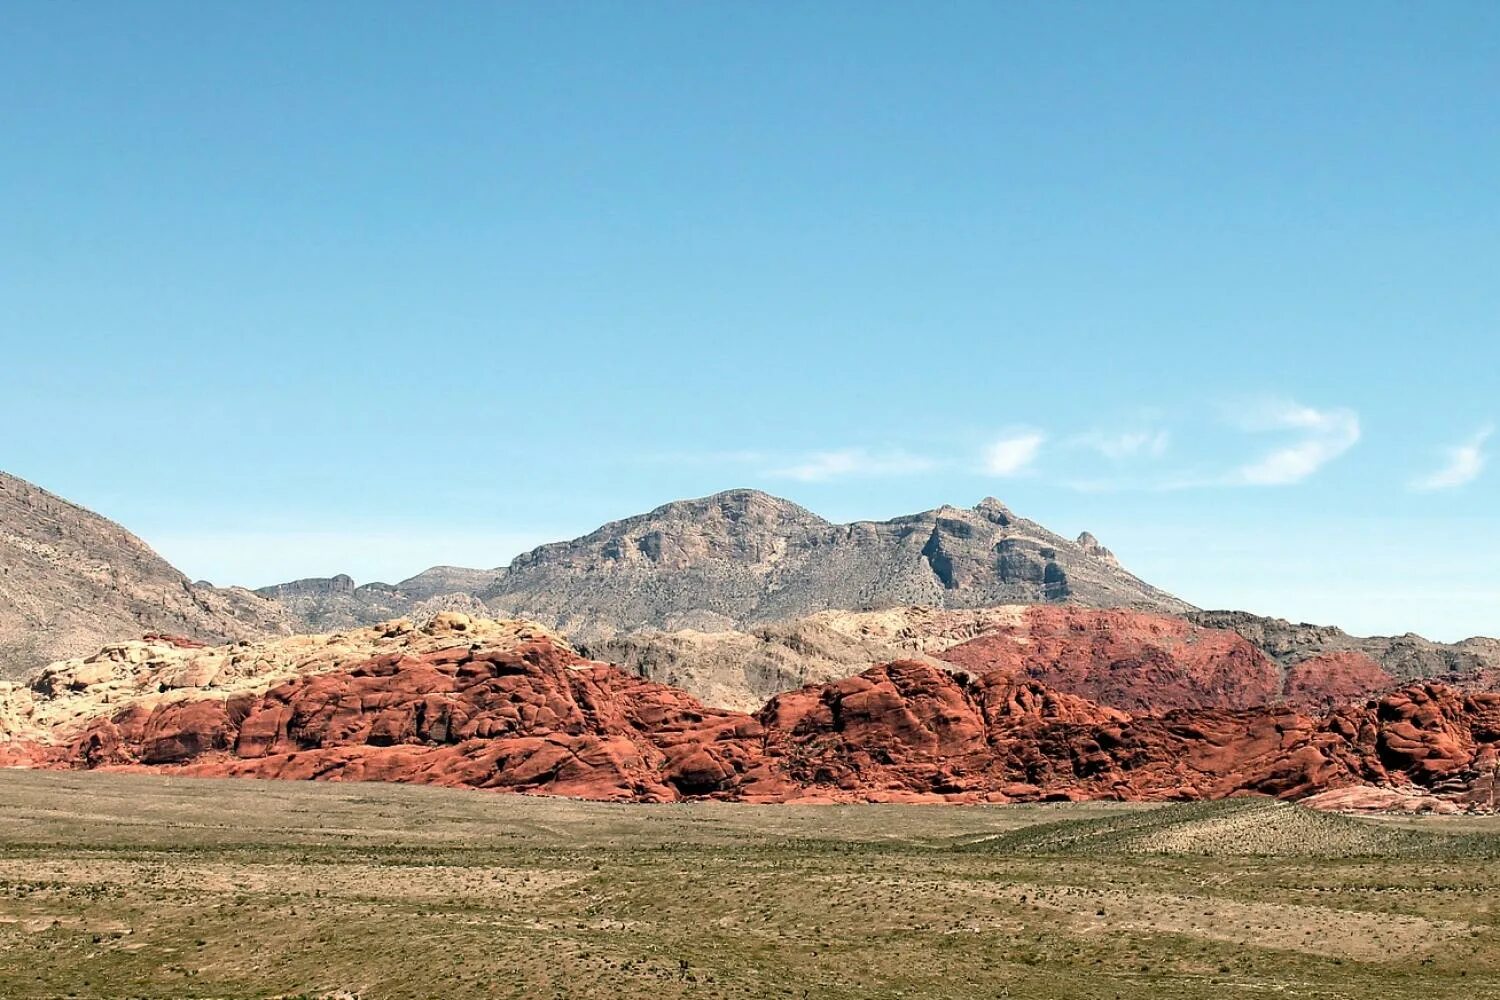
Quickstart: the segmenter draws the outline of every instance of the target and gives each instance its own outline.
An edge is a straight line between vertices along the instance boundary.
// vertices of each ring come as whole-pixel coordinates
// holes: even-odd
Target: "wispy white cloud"
[[[860,447],[812,453],[790,465],[770,470],[768,475],[807,482],[824,481],[841,478],[913,475],[934,470],[938,464],[932,459],[898,450],[875,452]]]
[[[895,448],[857,446],[800,453],[747,450],[704,453],[691,458],[703,464],[742,465],[766,478],[811,482],[918,475],[933,472],[971,473],[994,477],[1015,477],[1037,473],[1041,457],[1055,447],[1058,453],[1045,469],[1062,486],[1082,492],[1171,491],[1232,486],[1270,486],[1300,483],[1356,445],[1361,439],[1360,415],[1346,407],[1315,407],[1288,400],[1269,399],[1240,405],[1228,413],[1228,423],[1244,433],[1279,437],[1278,444],[1228,467],[1210,453],[1187,455],[1159,412],[1144,410],[1122,419],[1116,427],[1104,425],[1056,436],[1036,426],[1013,426],[967,455],[952,445],[918,453]],[[1087,451],[1107,461],[1089,459]]]
[[[1141,428],[1121,431],[1109,431],[1095,430],[1079,435],[1072,440],[1075,445],[1093,450],[1113,461],[1122,461],[1133,458],[1159,458],[1166,453],[1170,445],[1170,432],[1161,428]]]
[[[1295,441],[1274,449],[1232,471],[1228,478],[1230,484],[1265,486],[1294,484],[1304,480],[1349,450],[1361,439],[1361,429],[1358,414],[1347,408],[1318,409],[1287,400],[1264,402],[1238,413],[1236,422],[1245,430],[1253,432],[1293,432],[1299,435]]]
[[[1444,465],[1430,474],[1416,479],[1410,484],[1412,489],[1424,492],[1438,491],[1458,488],[1475,480],[1482,473],[1487,461],[1485,445],[1494,432],[1494,425],[1485,425],[1466,441],[1458,445],[1443,450],[1445,461]]]
[[[1023,473],[1034,463],[1046,439],[1045,433],[1034,430],[1025,430],[1011,433],[994,441],[984,448],[982,459],[982,471],[992,476],[1011,476]]]

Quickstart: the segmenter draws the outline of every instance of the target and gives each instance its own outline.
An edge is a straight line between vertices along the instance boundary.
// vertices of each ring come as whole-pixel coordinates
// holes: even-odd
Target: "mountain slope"
[[[351,577],[341,574],[331,578],[309,578],[258,589],[255,593],[260,597],[279,604],[308,631],[327,632],[362,627],[401,617],[425,618],[440,611],[451,610],[484,615],[486,606],[472,593],[493,578],[493,572],[470,570],[452,570],[453,577],[446,579],[441,575],[450,568],[443,567],[430,570],[399,584],[372,583],[357,586]]]
[[[1363,637],[1350,635],[1341,629],[1259,616],[1244,611],[1192,611],[1185,616],[1199,626],[1234,630],[1290,670],[1335,660],[1365,660],[1400,681],[1439,677],[1479,677],[1500,685],[1500,639],[1475,637],[1451,644],[1434,642],[1412,633],[1391,637]]]
[[[192,583],[136,537],[116,524],[15,477],[0,472],[0,677],[17,676],[51,661],[92,652],[106,641],[137,638],[148,632],[173,632],[212,643],[290,632],[290,618],[282,607],[241,589],[220,589]]]
[[[947,507],[882,522],[833,524],[788,501],[753,490],[732,490],[704,498],[670,503],[647,514],[613,522],[580,539],[546,545],[517,558],[481,596],[495,610],[543,620],[582,638],[646,628],[714,630],[802,617],[826,609],[860,609],[918,605],[940,608],[972,608],[1021,603],[1072,603],[1181,613],[1191,606],[1125,571],[1108,551],[1087,534],[1072,542],[1012,513],[991,498],[970,509]]]
[[[992,497],[969,509],[946,507],[881,522],[832,523],[791,502],[755,490],[737,489],[697,499],[672,502],[647,513],[606,524],[582,538],[544,545],[518,557],[507,567],[489,570],[437,566],[397,584],[355,584],[348,576],[298,581],[260,589],[257,594],[285,603],[308,630],[320,631],[366,625],[400,615],[419,617],[443,609],[477,611],[463,596],[477,597],[492,611],[539,620],[586,640],[646,629],[719,631],[799,618],[825,610],[858,610],[916,605],[955,609],[1023,603],[1063,603],[1169,612],[1189,611],[1191,606],[1130,574],[1088,532],[1071,541],[1014,514]]]

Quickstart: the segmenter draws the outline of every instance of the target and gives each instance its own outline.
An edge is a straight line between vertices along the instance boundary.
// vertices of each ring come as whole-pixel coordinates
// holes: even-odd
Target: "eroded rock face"
[[[1282,692],[1281,669],[1246,640],[1232,631],[1196,627],[1179,617],[1117,610],[1035,606],[1020,609],[1013,622],[999,623],[979,637],[943,650],[938,656],[977,675],[1001,675],[1019,680],[1032,680],[1054,689],[1129,711],[1164,711],[1176,708],[1245,708],[1277,701]]]
[[[1366,654],[1353,651],[1343,651],[1319,654],[1297,662],[1286,670],[1282,687],[1287,700],[1307,708],[1325,709],[1346,703],[1360,702],[1397,687],[1400,682]]]
[[[34,673],[25,683],[0,683],[0,744],[26,742],[46,745],[89,720],[132,706],[150,709],[162,703],[263,692],[276,683],[356,665],[370,658],[388,654],[419,655],[449,648],[476,646],[503,651],[540,638],[564,647],[561,639],[534,622],[477,619],[461,613],[443,612],[419,626],[403,618],[372,627],[324,635],[304,635],[217,647],[199,647],[168,636],[107,645],[91,656],[56,662]]]
[[[1132,715],[999,672],[974,680],[942,673],[924,664],[902,663],[874,669],[854,678],[777,697],[761,713],[769,751],[782,759],[795,786],[824,789],[837,798],[940,797],[967,801],[1064,798],[1199,799],[1251,793],[1296,798],[1347,785],[1413,786],[1440,791],[1460,800],[1478,795],[1494,766],[1500,733],[1500,694],[1463,694],[1441,685],[1415,685],[1363,706],[1347,706],[1329,715],[1309,715],[1288,707],[1259,706],[1238,711],[1180,709],[1157,715]]]
[[[1441,684],[1415,684],[1362,703],[1316,713],[1283,704],[1130,712],[1062,691],[1008,668],[973,677],[913,659],[889,663],[829,683],[808,685],[773,697],[756,715],[708,708],[681,691],[587,660],[535,625],[479,621],[449,613],[422,627],[393,622],[377,654],[249,679],[192,673],[191,661],[173,666],[187,686],[162,693],[164,672],[112,666],[132,681],[62,672],[27,690],[39,703],[82,702],[101,684],[113,697],[90,702],[94,714],[52,712],[56,725],[15,735],[0,753],[8,762],[33,766],[142,768],[192,774],[340,780],[389,780],[634,801],[708,797],[749,801],[1016,801],[1083,798],[1192,799],[1257,793],[1297,799],[1346,787],[1404,788],[1446,802],[1479,801],[1493,783],[1500,740],[1500,694],[1462,693]]]
[[[552,641],[538,640],[501,651],[456,647],[415,656],[391,653],[342,670],[289,680],[262,693],[134,707],[88,725],[66,749],[66,758],[89,766],[186,765],[187,773],[346,780],[387,780],[550,793],[596,799],[667,801],[686,795],[709,795],[746,783],[760,726],[748,715],[707,710],[680,691],[634,678],[610,667],[587,662]]]

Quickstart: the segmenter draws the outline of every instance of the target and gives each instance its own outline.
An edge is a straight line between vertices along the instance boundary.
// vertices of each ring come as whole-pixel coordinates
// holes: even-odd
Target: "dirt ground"
[[[388,785],[200,780],[117,774],[0,771],[0,996],[9,998],[532,997],[710,998],[997,997],[1031,998],[1322,997],[1500,998],[1500,819],[1470,817],[1363,821],[1259,804],[1152,807],[1104,804],[980,807],[667,805],[627,806]]]

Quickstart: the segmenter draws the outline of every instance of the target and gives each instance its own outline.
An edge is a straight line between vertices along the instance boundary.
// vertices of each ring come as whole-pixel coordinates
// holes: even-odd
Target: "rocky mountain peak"
[[[437,567],[390,587],[351,587],[336,578],[267,588],[259,592],[287,603],[315,631],[329,631],[419,612],[418,604],[441,601],[445,607],[477,613],[481,608],[539,619],[589,641],[642,628],[724,630],[794,619],[825,610],[859,610],[914,605],[942,608],[970,608],[1019,603],[1064,603],[1175,612],[1190,606],[1129,574],[1090,536],[1076,543],[1020,516],[990,496],[971,507],[946,506],[888,520],[835,524],[788,500],[753,489],[740,488],[664,504],[648,512],[611,522],[580,538],[540,546],[496,570]]]
[[[722,629],[795,618],[827,609],[863,609],[915,604],[958,609],[1012,603],[1072,603],[1177,611],[1189,606],[1125,572],[1102,548],[1092,552],[1019,516],[993,497],[971,508],[947,506],[890,520],[833,524],[791,502],[755,490],[733,490],[703,498],[669,503],[643,515],[613,522],[578,540],[543,546],[516,559],[482,596],[497,611],[532,616],[588,639],[641,627]]]
[[[1003,526],[1008,525],[1016,518],[1009,507],[995,497],[987,496],[971,509],[974,513],[996,524]]]
[[[1119,565],[1118,561],[1112,552],[1101,544],[1098,539],[1088,531],[1084,531],[1076,538],[1076,543],[1085,554],[1115,566]]]
[[[616,523],[624,524],[640,520],[661,521],[717,519],[729,524],[743,525],[749,527],[782,523],[827,523],[821,518],[791,501],[755,489],[735,488],[699,498],[675,501],[661,506],[647,514]]]

